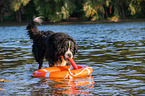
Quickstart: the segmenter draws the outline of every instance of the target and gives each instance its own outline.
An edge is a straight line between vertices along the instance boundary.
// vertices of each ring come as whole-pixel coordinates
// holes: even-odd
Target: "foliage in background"
[[[9,4],[9,0],[7,0],[7,3],[6,0],[1,0],[0,3],[0,22],[3,22],[3,16],[7,11],[8,13],[9,7],[10,6],[8,6]]]
[[[145,18],[145,0],[5,0],[1,0],[0,5],[0,18],[1,22],[3,21],[3,17],[8,15],[16,17],[15,19],[19,22],[21,22],[23,20],[27,20],[36,16],[42,16],[47,20],[51,21],[52,22],[68,20],[73,17],[78,18],[82,20],[93,20],[91,21],[100,20],[108,20],[117,21],[120,19],[128,19]]]
[[[19,7],[26,6],[29,2],[30,0],[10,0],[10,6],[12,10],[17,11],[21,8]]]
[[[83,8],[85,12],[85,16],[88,18],[91,18],[92,21],[100,19],[104,19],[105,11],[104,5],[107,4],[109,4],[108,0],[86,0],[86,1]]]
[[[63,19],[68,19],[74,10],[75,9],[75,5],[73,1],[75,0],[34,0],[34,3],[36,7],[36,11],[37,10],[39,15],[44,17],[49,20],[55,22],[55,21],[59,21]]]

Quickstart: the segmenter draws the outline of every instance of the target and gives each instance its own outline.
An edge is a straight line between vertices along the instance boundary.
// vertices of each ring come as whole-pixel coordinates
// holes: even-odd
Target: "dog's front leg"
[[[49,59],[48,62],[49,60],[48,64],[49,62],[49,67],[53,67],[54,65],[54,64],[53,60]]]
[[[42,60],[38,60],[39,65],[39,69],[40,69],[44,68],[42,66],[43,62],[43,58]]]

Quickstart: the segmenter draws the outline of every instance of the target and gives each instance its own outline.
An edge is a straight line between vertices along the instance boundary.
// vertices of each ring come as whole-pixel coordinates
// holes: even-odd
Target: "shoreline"
[[[90,21],[84,21],[76,20],[72,21],[74,20],[70,21],[66,21],[54,22],[45,21],[41,24],[44,25],[60,25],[75,24],[93,24],[97,23],[95,24],[100,23],[113,23],[128,22],[144,22],[145,20],[145,19],[119,19],[118,21],[104,20]],[[28,23],[28,21],[23,21],[20,23],[13,21],[8,22],[10,21],[8,21],[6,22],[0,23],[0,26],[26,26]]]

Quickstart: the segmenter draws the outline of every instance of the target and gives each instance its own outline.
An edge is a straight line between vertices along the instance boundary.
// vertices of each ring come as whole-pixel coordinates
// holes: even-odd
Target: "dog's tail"
[[[34,35],[37,35],[35,34],[39,33],[39,31],[36,24],[37,23],[41,24],[42,22],[42,21],[41,17],[37,17],[33,19],[34,20],[29,21],[29,23],[26,28],[27,28],[28,32],[28,34],[30,37],[30,39],[33,39]]]

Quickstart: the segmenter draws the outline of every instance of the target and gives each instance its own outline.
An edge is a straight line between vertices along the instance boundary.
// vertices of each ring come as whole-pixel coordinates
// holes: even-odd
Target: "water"
[[[63,79],[41,78],[33,78],[32,73],[37,70],[38,66],[33,57],[31,50],[32,42],[27,35],[27,33],[24,26],[18,26],[0,27],[0,88],[0,95],[5,96],[17,96],[21,95],[26,96],[38,96],[43,95],[41,96],[56,95],[115,95],[145,95],[145,22],[127,22],[125,23],[111,23],[89,24],[85,24],[63,25],[43,25],[39,26],[39,30],[51,30],[57,32],[64,32],[72,36],[76,41],[79,47],[78,52],[75,57],[75,62],[78,64],[87,65],[93,68],[93,72],[91,76],[87,77],[72,79]],[[48,67],[47,62],[44,62],[44,67]]]

